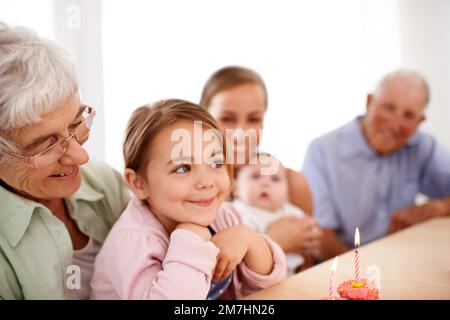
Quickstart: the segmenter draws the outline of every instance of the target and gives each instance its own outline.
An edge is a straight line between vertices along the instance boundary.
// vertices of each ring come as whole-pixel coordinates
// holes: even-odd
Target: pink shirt
[[[93,277],[91,283],[91,299],[206,299],[219,250],[212,241],[205,241],[195,234],[187,230],[175,230],[169,236],[162,225],[149,210],[145,204],[137,198],[133,198],[108,235],[102,248],[96,258]],[[265,239],[271,249],[274,262],[273,271],[267,275],[261,275],[250,270],[242,261],[234,273],[233,281],[236,297],[239,298],[261,289],[278,283],[286,277],[286,264],[284,252],[278,245],[265,235],[261,234]],[[223,203],[211,227],[218,231],[242,223],[241,215],[233,207],[230,203]]]

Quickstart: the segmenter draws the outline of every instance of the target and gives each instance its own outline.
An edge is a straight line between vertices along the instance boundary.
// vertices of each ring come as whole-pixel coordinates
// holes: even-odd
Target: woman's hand
[[[322,233],[318,227],[320,223],[316,219],[308,216],[302,217],[289,216],[278,220],[268,227],[266,234],[279,244],[286,253],[304,253],[304,251],[312,251],[317,250],[320,246],[320,242],[322,235]]]
[[[261,274],[268,274],[272,270],[273,262],[270,248],[264,239],[253,229],[245,225],[237,225],[217,232],[212,238],[213,242],[220,250],[213,278],[218,279],[226,278],[243,260],[251,270]]]
[[[191,223],[181,223],[177,225],[176,229],[181,229],[188,230],[196,234],[201,238],[206,241],[210,241],[212,236],[210,232],[207,227],[205,227]]]

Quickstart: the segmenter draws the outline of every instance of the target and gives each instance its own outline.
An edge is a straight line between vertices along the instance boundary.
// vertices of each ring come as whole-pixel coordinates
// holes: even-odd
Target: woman
[[[235,168],[237,171],[243,163],[238,160],[248,163],[250,157],[256,153],[261,137],[265,113],[267,111],[268,101],[267,89],[261,77],[255,71],[241,67],[225,67],[213,73],[206,83],[202,93],[200,104],[206,108],[218,122],[227,139],[233,139]],[[276,222],[268,229],[267,234],[279,244],[286,253],[303,252],[318,249],[321,232],[315,228],[319,223],[311,217],[294,219],[290,217],[282,219]],[[301,208],[307,213],[312,213],[312,199],[304,174],[288,169],[289,193],[290,202]],[[246,138],[245,132],[249,133]]]
[[[0,22],[0,253],[0,299],[50,299],[87,298],[89,294],[89,284],[95,257],[110,228],[126,206],[129,196],[120,175],[105,164],[89,162],[89,157],[83,147],[88,138],[95,115],[94,109],[80,103],[74,65],[66,52],[50,41],[39,37],[30,30],[23,28],[11,28]]]

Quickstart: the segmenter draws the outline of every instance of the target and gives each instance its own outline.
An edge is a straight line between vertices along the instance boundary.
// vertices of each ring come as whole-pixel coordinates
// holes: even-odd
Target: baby
[[[235,185],[233,192],[233,204],[237,210],[243,214],[244,222],[259,232],[266,232],[267,228],[278,219],[288,216],[304,217],[304,213],[298,208],[288,202],[288,184],[286,170],[276,158],[266,153],[259,153],[254,164],[250,164],[242,167],[236,175]],[[300,254],[289,253],[287,256],[287,266],[289,275],[293,275],[304,262],[304,257]]]

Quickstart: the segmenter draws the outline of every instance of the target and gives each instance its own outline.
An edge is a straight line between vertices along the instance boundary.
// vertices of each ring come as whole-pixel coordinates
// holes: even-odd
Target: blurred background
[[[96,108],[98,116],[87,148],[91,157],[104,160],[117,169],[123,171],[121,144],[127,120],[134,109],[148,102],[166,98],[182,98],[198,103],[204,83],[213,71],[228,65],[239,65],[252,68],[264,77],[269,93],[269,104],[261,148],[275,155],[287,166],[297,170],[301,168],[307,146],[312,139],[342,125],[364,112],[366,96],[384,74],[402,67],[414,69],[424,75],[431,87],[431,102],[426,112],[428,118],[422,127],[450,149],[450,0],[188,0],[77,0],[0,0],[0,20],[12,26],[20,25],[32,28],[40,35],[56,40],[75,57],[83,102]]]

